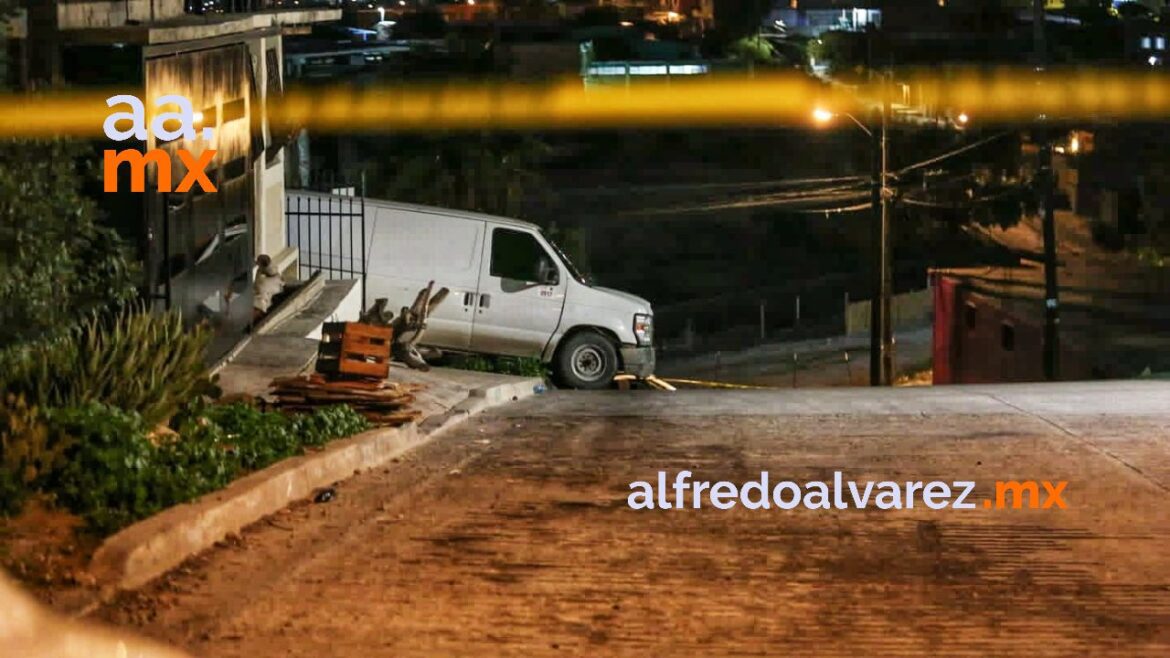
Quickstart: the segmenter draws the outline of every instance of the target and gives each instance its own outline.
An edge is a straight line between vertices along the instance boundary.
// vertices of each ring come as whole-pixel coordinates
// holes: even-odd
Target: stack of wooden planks
[[[284,410],[296,412],[311,412],[317,407],[346,403],[376,426],[396,426],[418,420],[422,412],[408,408],[414,401],[414,393],[424,387],[419,384],[402,384],[370,379],[330,380],[319,374],[306,376],[278,378],[273,380],[270,387],[276,399],[275,405]]]

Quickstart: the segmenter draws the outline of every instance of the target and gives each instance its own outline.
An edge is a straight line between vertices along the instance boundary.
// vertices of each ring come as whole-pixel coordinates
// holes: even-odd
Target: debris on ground
[[[319,489],[314,493],[313,501],[318,504],[330,502],[336,497],[336,489],[332,487],[327,487],[325,488]]]
[[[444,287],[434,293],[434,281],[430,281],[427,286],[419,291],[411,307],[402,307],[397,317],[385,308],[388,302],[387,298],[378,298],[371,309],[362,315],[360,319],[362,323],[374,326],[380,325],[389,327],[393,338],[391,348],[393,358],[411,368],[425,372],[430,368],[423,356],[422,349],[418,345],[427,327],[427,319],[449,294],[449,289]]]
[[[297,412],[313,412],[317,407],[346,403],[375,426],[397,426],[418,420],[422,416],[422,411],[409,408],[415,399],[414,393],[422,389],[423,385],[393,383],[382,380],[358,379],[329,380],[319,373],[306,376],[277,378],[272,381],[271,390],[276,399],[275,405],[282,410]]]

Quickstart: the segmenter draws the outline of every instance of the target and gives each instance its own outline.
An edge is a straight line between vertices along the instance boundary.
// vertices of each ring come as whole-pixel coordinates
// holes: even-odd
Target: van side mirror
[[[557,268],[547,256],[541,256],[538,262],[537,281],[543,285],[555,285],[559,284],[559,272]]]

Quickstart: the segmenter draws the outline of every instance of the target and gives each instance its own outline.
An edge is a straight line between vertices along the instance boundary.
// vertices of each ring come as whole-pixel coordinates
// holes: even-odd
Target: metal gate
[[[319,271],[329,280],[360,279],[363,311],[366,307],[367,253],[367,232],[364,197],[354,194],[355,188],[339,188],[331,192],[317,192],[302,190],[291,190],[286,193],[286,223],[287,243],[299,249],[299,278],[306,279]]]

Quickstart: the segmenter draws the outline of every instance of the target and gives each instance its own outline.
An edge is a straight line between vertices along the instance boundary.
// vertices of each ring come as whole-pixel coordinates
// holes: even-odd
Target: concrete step
[[[322,324],[328,321],[356,321],[361,314],[361,295],[360,282],[355,280],[327,281],[315,298],[294,315],[270,330],[268,334],[272,336],[310,338],[316,340],[320,338]]]

